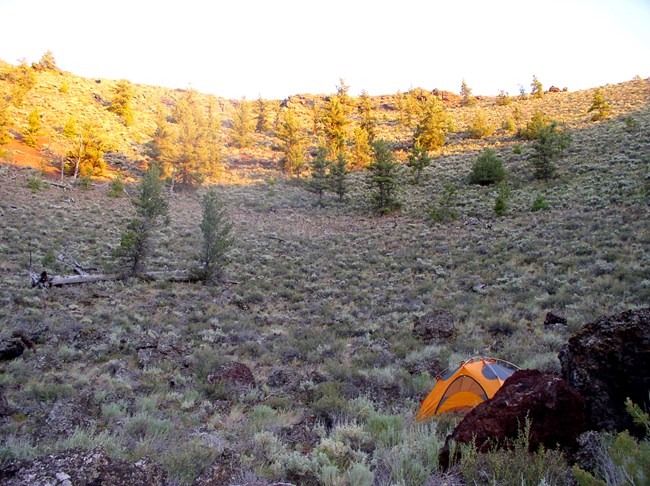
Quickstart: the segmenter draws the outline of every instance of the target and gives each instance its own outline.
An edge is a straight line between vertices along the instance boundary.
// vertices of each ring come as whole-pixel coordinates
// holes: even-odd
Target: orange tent
[[[461,363],[459,367],[447,373],[443,376],[436,376],[437,383],[422,404],[417,416],[417,420],[423,420],[435,415],[449,412],[454,413],[466,413],[478,404],[491,398],[502,385],[506,379],[514,373],[515,366],[503,361],[485,357],[475,357]]]

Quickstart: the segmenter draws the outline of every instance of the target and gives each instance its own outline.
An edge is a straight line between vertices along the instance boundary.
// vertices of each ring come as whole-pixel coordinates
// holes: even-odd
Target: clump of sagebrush
[[[202,218],[200,226],[202,237],[200,260],[200,266],[195,272],[197,278],[204,282],[212,282],[218,280],[222,275],[227,262],[227,252],[234,242],[231,232],[233,225],[228,219],[224,205],[214,190],[209,190],[204,196],[201,202],[202,210]]]
[[[160,218],[168,218],[168,203],[162,195],[163,183],[160,178],[160,168],[156,165],[151,165],[145,174],[139,186],[137,198],[132,201],[137,214],[128,222],[125,230],[122,234],[120,244],[114,255],[121,260],[126,275],[132,276],[141,273],[144,269],[144,262],[151,250],[151,240],[152,234],[159,224]]]
[[[496,447],[486,453],[479,453],[473,444],[463,447],[459,467],[462,474],[468,484],[485,485],[499,484],[505,486],[513,486],[546,484],[550,485],[561,484],[571,484],[572,476],[566,460],[560,451],[544,449],[541,445],[539,450],[533,453],[529,452],[530,423],[528,420],[516,439],[512,442],[510,450],[500,449]]]
[[[488,148],[483,151],[475,161],[470,174],[469,179],[471,184],[488,185],[497,183],[505,178],[505,171],[502,160],[496,154],[493,150]]]
[[[560,159],[564,152],[571,144],[572,138],[570,132],[558,130],[557,124],[554,122],[549,125],[542,128],[539,132],[536,141],[532,144],[533,152],[530,158],[534,171],[535,178],[548,180],[553,177],[557,169],[555,162]]]
[[[595,451],[594,458],[595,467],[593,471],[582,470],[578,465],[574,465],[572,469],[573,474],[579,486],[604,486],[608,484],[647,484],[650,467],[650,416],[628,398],[625,403],[627,412],[633,419],[635,425],[645,428],[646,438],[639,441],[632,437],[627,430],[619,433],[615,436],[605,433],[598,436],[598,446]]]

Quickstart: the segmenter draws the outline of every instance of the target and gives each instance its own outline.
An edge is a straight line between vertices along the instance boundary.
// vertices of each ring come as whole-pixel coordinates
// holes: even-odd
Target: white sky
[[[299,93],[333,93],[341,77],[351,88],[351,93],[389,94],[415,87],[446,89],[457,93],[464,78],[474,94],[495,95],[502,89],[517,95],[522,84],[529,92],[533,74],[548,88],[552,85],[576,90],[629,80],[635,76],[650,77],[650,0],[393,0],[183,0],[0,0],[0,59],[16,64],[22,57],[29,62],[38,61],[45,51],[52,51],[59,67],[80,76],[130,80],[134,82],[180,88],[191,86],[201,91],[231,98],[280,98]]]

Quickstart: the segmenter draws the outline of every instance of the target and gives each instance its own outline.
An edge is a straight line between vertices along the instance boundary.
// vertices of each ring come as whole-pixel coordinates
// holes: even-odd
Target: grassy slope
[[[270,171],[249,172],[245,183],[218,186],[235,226],[237,241],[228,275],[241,284],[216,289],[187,284],[107,283],[42,291],[29,290],[25,273],[30,242],[36,267],[45,256],[65,250],[79,261],[110,269],[110,251],[117,245],[122,221],[132,211],[127,200],[108,198],[105,187],[67,192],[48,186],[33,194],[27,187],[28,171],[0,165],[0,331],[44,328],[37,352],[1,364],[3,393],[16,413],[0,422],[4,444],[1,460],[69,446],[101,443],[115,454],[131,458],[154,453],[181,479],[188,480],[210,461],[191,449],[205,439],[237,457],[243,467],[278,479],[289,474],[261,452],[259,442],[272,441],[279,457],[295,449],[307,460],[309,447],[283,438],[282,430],[308,414],[345,415],[365,431],[368,407],[410,418],[432,383],[432,373],[471,355],[486,353],[529,367],[557,370],[557,351],[575,329],[597,316],[647,304],[649,297],[648,173],[650,140],[650,81],[640,80],[603,88],[615,111],[610,121],[593,124],[585,114],[594,92],[564,93],[497,108],[490,99],[480,102],[497,124],[517,105],[527,119],[537,107],[573,128],[574,144],[562,162],[558,179],[547,185],[531,180],[525,156],[513,153],[514,140],[502,132],[490,140],[471,141],[456,133],[420,187],[404,184],[402,198],[408,202],[400,214],[374,219],[366,212],[362,176],[356,173],[347,205],[329,199],[326,208],[313,207],[311,194]],[[187,267],[196,251],[198,195],[183,195],[171,198],[172,225],[160,233],[151,268]],[[509,169],[512,196],[507,217],[493,218],[494,189],[470,186],[465,181],[477,149],[493,144]],[[137,126],[126,130],[91,103],[87,116],[98,116],[124,153],[138,159],[127,139],[151,127],[150,101],[162,95],[157,88],[139,87]],[[446,342],[427,346],[412,336],[413,319],[434,307],[446,308],[457,318],[458,336]],[[228,394],[207,384],[206,378],[222,361],[244,361],[253,371],[258,386],[252,391]],[[48,73],[24,108],[25,115],[33,104],[49,103],[44,113],[52,140],[74,100],[55,96],[59,76]],[[448,180],[459,188],[459,220],[445,225],[433,225],[424,215]],[[70,93],[79,100],[94,90],[109,98],[109,83],[69,77]],[[409,136],[395,125],[392,112],[384,111],[381,129],[390,140],[405,142]],[[563,312],[570,320],[566,329],[545,330],[541,324],[548,310]],[[231,165],[244,158],[263,158],[269,149],[256,148],[243,152],[228,148]],[[470,123],[473,109],[450,107],[458,129]],[[545,195],[551,210],[532,214],[529,209],[537,192]],[[275,407],[267,421],[261,420],[260,403]],[[381,446],[366,458],[380,460]],[[66,440],[76,424],[81,432]],[[479,293],[472,289],[478,282],[485,285]],[[157,349],[137,349],[155,342]],[[184,450],[192,459],[182,463]],[[59,263],[51,270],[66,272]]]

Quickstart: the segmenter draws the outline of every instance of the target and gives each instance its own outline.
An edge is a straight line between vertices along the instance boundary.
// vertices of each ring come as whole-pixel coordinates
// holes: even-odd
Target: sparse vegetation
[[[237,102],[188,91],[134,85],[132,126],[106,109],[116,80],[95,81],[45,70],[33,72],[36,82],[20,108],[7,103],[7,140],[0,165],[0,303],[0,335],[24,328],[34,335],[35,350],[28,349],[18,358],[0,362],[0,393],[9,410],[0,421],[0,463],[61,452],[70,447],[103,448],[110,457],[133,461],[148,457],[162,466],[175,484],[189,484],[224,468],[241,482],[288,482],[294,484],[440,484],[449,479],[437,470],[438,451],[456,419],[446,416],[421,425],[411,420],[437,373],[472,354],[487,352],[524,366],[557,370],[557,351],[580,325],[602,314],[648,305],[647,164],[650,82],[640,79],[601,89],[612,110],[606,123],[591,123],[587,114],[594,91],[562,93],[503,106],[482,95],[470,109],[453,93],[438,96],[418,88],[401,97],[372,98],[375,139],[383,140],[402,210],[386,218],[368,218],[378,186],[365,184],[374,173],[363,170],[347,173],[344,154],[332,158],[326,189],[345,200],[345,205],[323,196],[325,207],[316,207],[304,184],[277,171],[290,137],[276,137],[288,111],[298,127],[303,167],[296,172],[287,164],[287,173],[305,175],[305,162],[321,143],[312,129],[315,113],[326,111],[323,95],[295,95],[283,103],[267,100],[269,131],[252,131],[246,149],[220,143],[232,139]],[[31,248],[33,264],[61,274],[69,272],[59,255],[70,255],[91,273],[109,273],[113,267],[110,257],[126,231],[124,220],[142,218],[129,202],[139,200],[142,168],[156,161],[164,168],[156,182],[168,205],[169,225],[158,233],[165,217],[158,215],[144,262],[147,270],[189,269],[200,264],[202,200],[214,189],[237,238],[212,276],[225,267],[235,281],[215,278],[220,285],[133,279],[33,290],[24,283]],[[530,454],[523,448],[473,456],[451,473],[456,484],[522,481],[570,484],[567,460],[551,449]],[[509,116],[519,129],[538,111],[572,134],[573,144],[553,164],[561,170],[546,184],[531,177],[528,160],[537,153],[534,140],[517,140],[498,129],[490,138],[468,139],[465,131],[479,109],[492,124]],[[422,169],[419,185],[406,184],[414,176],[406,165],[421,107],[434,97],[460,132],[446,131],[443,145],[430,153],[432,164]],[[68,173],[73,174],[84,127],[92,120],[103,139],[104,176],[83,177],[93,191],[83,191],[66,179],[59,181],[60,157],[71,151]],[[633,477],[644,465],[644,441],[612,435],[602,438],[602,463]],[[506,217],[495,218],[496,185],[467,184],[475,161],[487,148],[493,151],[507,173]],[[458,334],[439,342],[425,342],[413,334],[413,321],[437,306],[453,313]],[[195,146],[193,170],[206,181],[178,194],[167,190],[181,182],[178,155]],[[353,165],[354,129],[362,124],[361,99],[341,92],[349,109],[344,148]],[[27,115],[36,108],[42,113],[41,152],[23,144],[21,134]],[[211,142],[219,147],[223,171],[218,181],[207,173]],[[541,325],[549,309],[564,313],[569,324],[551,329]],[[250,369],[253,380],[244,384],[228,373],[234,363]],[[108,195],[119,170],[129,198]],[[552,210],[530,214],[539,196]],[[588,470],[588,481],[604,480],[599,470]],[[9,94],[11,82],[2,78],[0,88]],[[41,182],[35,195],[29,185],[32,178]],[[410,129],[399,120],[411,116]]]

